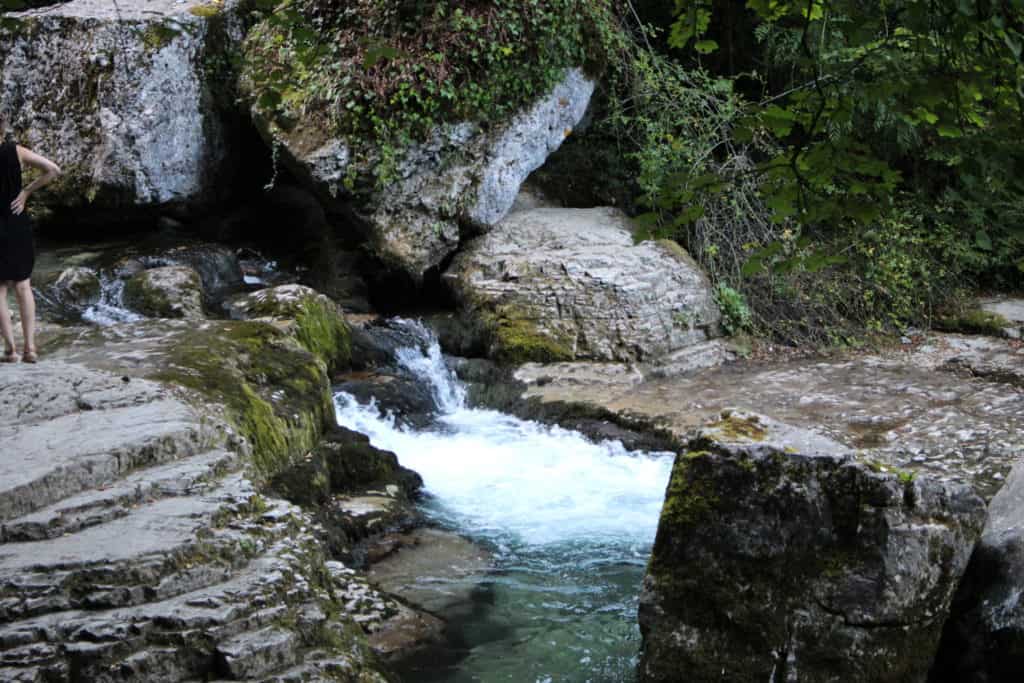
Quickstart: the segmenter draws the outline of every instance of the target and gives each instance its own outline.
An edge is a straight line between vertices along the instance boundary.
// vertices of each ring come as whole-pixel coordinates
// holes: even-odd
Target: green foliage
[[[751,312],[743,295],[738,291],[723,283],[719,283],[716,289],[716,299],[721,310],[723,326],[730,336],[751,330],[753,320]]]
[[[928,320],[934,309],[972,285],[1021,286],[1024,272],[1024,5],[967,0],[875,2],[844,0],[750,0],[746,6],[754,21],[733,22],[748,29],[747,54],[716,61],[707,57],[737,26],[724,26],[717,17],[736,17],[722,1],[679,0],[667,40],[676,57],[718,67],[712,79],[729,81],[738,95],[718,126],[723,137],[708,163],[655,180],[648,223],[681,241],[717,279],[746,294],[756,321],[784,337],[847,341],[857,327],[882,330]],[[720,207],[730,205],[746,207],[743,219]],[[748,70],[730,71],[733,60]]]
[[[440,123],[459,121],[486,123],[504,119],[559,80],[568,66],[596,65],[601,59],[599,33],[612,18],[606,0],[595,2],[580,0],[422,0],[418,2],[363,0],[342,4],[317,0],[287,0],[264,17],[247,38],[247,76],[250,93],[266,117],[286,129],[297,117],[320,119],[330,132],[353,141],[373,140],[382,158],[377,175],[390,176],[398,162],[393,153],[411,141],[427,139]]]

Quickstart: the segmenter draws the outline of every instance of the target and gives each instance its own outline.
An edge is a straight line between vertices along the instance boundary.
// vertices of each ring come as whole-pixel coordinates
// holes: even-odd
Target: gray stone
[[[467,122],[438,128],[429,141],[399,151],[395,178],[381,187],[366,187],[370,199],[356,203],[344,187],[344,179],[354,172],[357,176],[371,174],[378,155],[371,149],[372,163],[365,168],[353,168],[354,151],[345,141],[325,136],[318,118],[285,131],[264,120],[255,106],[254,115],[268,141],[280,145],[285,160],[330,207],[358,217],[370,235],[372,245],[381,257],[416,280],[456,250],[462,233],[486,231],[511,209],[523,180],[555,151],[584,115],[595,85],[580,69],[569,69],[562,81],[510,120],[486,130]]]
[[[54,285],[54,289],[59,299],[64,303],[83,308],[98,302],[101,294],[101,282],[99,276],[90,268],[78,266],[68,268],[62,271]]]
[[[1004,297],[982,299],[978,306],[985,312],[1000,316],[1007,321],[1008,324],[1003,333],[1009,338],[1020,339],[1024,336],[1024,299]]]
[[[192,268],[185,266],[163,266],[142,271],[127,281],[124,288],[123,300],[126,307],[147,317],[198,319],[204,318],[202,281],[198,273]]]
[[[226,671],[232,678],[244,680],[259,677],[276,670],[289,667],[296,663],[298,646],[297,635],[293,632],[273,627],[269,627],[257,631],[240,634],[218,647],[218,654],[222,659]]]
[[[792,680],[870,682],[924,681],[930,669],[951,601],[984,520],[984,502],[965,486],[939,484],[926,478],[879,472],[831,440],[754,415],[731,413],[706,428],[677,456],[639,605],[643,647],[639,669],[640,681]]]
[[[629,218],[614,208],[582,209],[535,209],[512,214],[487,234],[472,241],[456,257],[443,277],[455,294],[461,309],[489,332],[492,354],[512,360],[573,360],[630,361],[653,360],[717,336],[720,315],[708,281],[694,261],[675,243],[649,242],[635,244]]]
[[[1024,463],[1018,463],[1011,471],[1003,487],[990,503],[986,524],[954,603],[953,613],[944,635],[943,647],[935,669],[934,679],[937,683],[972,682],[982,683],[1019,680],[1024,671]]]
[[[7,15],[0,31],[0,65],[4,75],[0,98],[21,143],[52,158],[63,167],[64,175],[39,201],[55,206],[146,206],[211,200],[227,152],[222,85],[226,46],[242,38],[240,3],[209,4],[199,1],[156,0],[113,4],[97,0],[75,0]]]
[[[374,562],[368,572],[368,578],[388,593],[397,595],[413,604],[449,619],[456,616],[468,616],[475,607],[473,593],[487,577],[488,572],[493,568],[493,558],[485,549],[453,533],[435,529],[418,529],[406,534],[389,535],[377,543],[376,554],[385,556],[369,558]]]
[[[599,365],[592,373],[577,364],[549,364],[530,366],[520,377],[529,384],[524,397],[545,401],[582,403],[671,431],[679,440],[686,440],[691,430],[729,407],[762,413],[783,422],[825,435],[849,448],[864,452],[882,467],[919,472],[937,480],[968,484],[988,501],[1001,487],[1011,467],[1024,456],[1024,350],[1008,340],[980,336],[935,334],[911,350],[796,360],[740,361],[714,369],[665,376],[657,365],[640,364],[627,371],[607,372]]]

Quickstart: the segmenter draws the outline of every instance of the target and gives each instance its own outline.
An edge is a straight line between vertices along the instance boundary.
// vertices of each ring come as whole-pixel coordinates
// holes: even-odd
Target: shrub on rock
[[[246,42],[243,83],[257,126],[288,167],[334,209],[358,220],[379,256],[417,281],[457,248],[461,235],[488,229],[510,209],[520,184],[556,149],[583,117],[595,84],[580,68],[597,61],[600,41],[593,38],[609,20],[608,5],[577,0],[546,0],[536,3],[380,3],[367,0],[342,6],[315,0],[281,6],[253,29]]]

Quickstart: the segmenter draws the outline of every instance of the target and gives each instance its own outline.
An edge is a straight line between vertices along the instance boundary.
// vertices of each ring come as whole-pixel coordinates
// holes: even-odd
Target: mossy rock
[[[101,283],[99,277],[92,269],[79,266],[73,266],[62,271],[53,286],[59,298],[63,301],[76,306],[87,306],[98,302],[101,296]]]
[[[234,298],[225,304],[232,318],[245,320],[262,319],[272,319],[285,325],[305,348],[323,360],[331,371],[350,364],[352,354],[351,333],[342,311],[331,299],[306,286],[291,284],[266,289]]]
[[[1006,331],[1012,328],[1013,324],[1002,315],[980,309],[972,309],[939,316],[934,323],[934,328],[940,331],[987,335],[1001,337],[1006,335]]]
[[[251,443],[254,463],[259,474],[268,479],[318,444],[326,424],[334,424],[334,412],[325,361],[304,347],[290,333],[265,322],[249,321],[226,321],[202,326],[173,338],[160,369],[152,374],[153,378],[191,389],[212,403],[224,407],[226,419]]]
[[[126,307],[147,317],[200,319],[204,317],[203,308],[203,287],[199,273],[191,267],[183,266],[166,266],[145,270],[134,275],[124,285],[123,300]]]
[[[785,679],[795,670],[808,681],[838,680],[871,683],[925,680],[955,591],[985,519],[984,502],[968,488],[877,470],[858,461],[854,453],[818,435],[754,415],[730,413],[695,436],[676,458],[644,586],[639,613],[644,644],[639,669],[640,682],[677,681],[682,671],[689,682]]]
[[[480,318],[485,336],[489,338],[489,355],[499,362],[516,365],[531,362],[549,363],[574,360],[575,355],[570,341],[556,336],[540,328],[535,322],[513,307],[500,305],[494,312],[481,315]]]
[[[369,488],[384,489],[389,486],[396,486],[406,499],[411,499],[417,495],[423,484],[421,477],[415,472],[401,466],[395,454],[372,446],[367,436],[342,427],[336,427],[326,434],[323,440],[306,458],[276,475],[270,487],[297,505],[316,506],[325,504],[333,494],[354,492]]]

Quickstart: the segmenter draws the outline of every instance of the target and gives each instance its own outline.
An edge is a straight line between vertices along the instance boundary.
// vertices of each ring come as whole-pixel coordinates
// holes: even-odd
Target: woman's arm
[[[22,190],[11,204],[11,210],[17,216],[24,211],[29,196],[37,190],[53,181],[61,172],[60,167],[52,161],[25,148],[18,146],[16,148],[19,161],[22,165],[40,169],[43,173]]]

